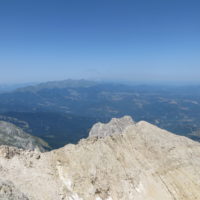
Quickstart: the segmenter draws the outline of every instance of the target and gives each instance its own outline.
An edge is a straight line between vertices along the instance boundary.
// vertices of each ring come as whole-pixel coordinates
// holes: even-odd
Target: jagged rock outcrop
[[[200,144],[184,137],[178,136],[157,127],[146,122],[142,121],[126,127],[122,134],[116,134],[103,137],[90,137],[81,141],[76,145],[67,145],[60,149],[49,152],[42,153],[29,151],[25,151],[12,147],[0,146],[0,175],[3,182],[11,181],[17,192],[23,195],[30,200],[162,200],[200,200]]]
[[[103,137],[111,135],[119,134],[123,133],[125,129],[129,126],[134,124],[134,123],[133,119],[129,116],[125,116],[121,118],[112,118],[110,122],[105,124],[103,123],[97,122],[99,123],[94,124],[89,133],[89,137],[97,136],[98,138]]]
[[[39,138],[26,133],[20,128],[11,123],[3,121],[0,121],[0,145],[4,145],[13,146],[24,149],[29,150],[36,150],[44,152],[47,149],[49,149],[49,147],[47,143],[41,139]]]

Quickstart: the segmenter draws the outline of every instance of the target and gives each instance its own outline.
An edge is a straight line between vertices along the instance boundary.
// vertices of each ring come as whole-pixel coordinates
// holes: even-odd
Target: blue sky
[[[176,81],[187,82],[200,81],[200,1],[195,0],[89,0],[2,0],[0,2],[0,83],[12,83],[57,80],[72,78],[77,79],[81,78],[103,80],[148,81],[163,81],[171,82]]]

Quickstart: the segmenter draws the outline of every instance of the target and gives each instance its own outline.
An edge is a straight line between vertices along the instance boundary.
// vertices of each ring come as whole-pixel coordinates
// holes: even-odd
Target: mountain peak
[[[0,149],[0,162],[1,166],[0,175],[0,199],[6,199],[9,194],[14,200],[16,195],[24,196],[28,199],[44,199],[48,200],[55,199],[71,200],[69,199],[84,200],[126,200],[130,199],[141,200],[191,200],[200,199],[200,161],[199,157],[200,151],[200,144],[187,138],[175,135],[169,132],[143,121],[135,123],[129,117],[113,119],[107,124],[103,124],[99,130],[114,131],[106,137],[99,132],[100,136],[84,139],[76,145],[67,145],[60,149],[44,153],[37,153],[29,151],[17,150],[18,148],[2,146]],[[4,186],[3,188],[13,188],[10,195],[9,191],[1,192],[1,181]],[[31,185],[27,184],[31,179]]]
[[[68,174],[64,178],[70,180],[74,187],[73,192],[76,191],[76,194],[81,194],[82,191],[88,191],[86,195],[79,195],[80,199],[89,199],[94,200],[98,199],[105,200],[109,199],[114,200],[125,200],[129,199],[144,200],[171,200],[175,199],[180,200],[192,200],[200,198],[199,190],[200,186],[199,180],[200,174],[195,171],[199,168],[200,159],[197,158],[200,151],[200,144],[185,137],[176,135],[149,123],[144,121],[135,123],[125,116],[125,118],[113,119],[108,124],[101,124],[97,130],[97,137],[90,137],[74,147],[72,151],[69,146],[63,147],[65,153],[60,155],[63,159],[65,154],[72,159],[67,159],[68,165],[66,170]],[[74,166],[77,166],[75,171],[79,171],[79,175],[84,179],[81,184],[78,179],[69,176],[69,174],[74,174]],[[124,125],[120,133],[119,128],[122,123]],[[113,131],[112,134],[107,134],[109,130]],[[127,118],[129,123],[123,123]],[[65,159],[60,163],[66,163]],[[78,163],[82,163],[80,169]],[[79,190],[79,186],[84,187]],[[188,191],[188,185],[190,188]],[[92,196],[92,191],[94,192]]]
[[[121,134],[127,127],[136,124],[130,116],[123,116],[125,117],[117,118],[113,118],[107,123],[103,123],[97,122],[99,123],[94,124],[89,133],[89,137],[104,137],[110,135],[117,134]]]

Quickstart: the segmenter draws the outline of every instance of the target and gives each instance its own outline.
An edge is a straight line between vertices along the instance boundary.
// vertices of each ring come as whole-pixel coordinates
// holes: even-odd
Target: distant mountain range
[[[19,88],[26,87],[27,86],[37,84],[35,83],[20,83],[22,84],[19,83],[17,84],[0,84],[0,93],[13,91]]]
[[[64,81],[58,81],[43,83],[37,85],[20,88],[14,91],[0,94],[0,119],[14,123],[30,133],[44,139],[54,148],[60,147],[67,143],[75,143],[84,137],[87,137],[89,130],[94,123],[98,121],[105,122],[114,117],[120,117],[124,115],[131,115],[135,121],[144,120],[173,132],[191,137],[191,133],[200,129],[200,86],[172,86],[150,85],[128,85],[116,83],[105,83],[82,80],[66,80]],[[199,136],[194,138],[199,141]]]

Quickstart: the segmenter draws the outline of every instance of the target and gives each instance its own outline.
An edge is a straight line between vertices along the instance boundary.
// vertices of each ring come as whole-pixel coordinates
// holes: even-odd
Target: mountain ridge
[[[18,191],[30,200],[52,200],[54,199],[63,200],[126,200],[130,199],[141,200],[194,200],[200,198],[200,160],[199,156],[200,150],[200,144],[185,137],[176,135],[152,125],[147,122],[142,121],[128,126],[123,132],[101,137],[96,136],[83,139],[76,145],[71,144],[59,149],[44,153],[39,153],[23,151],[13,147],[0,146],[0,164],[1,168],[0,173],[2,181],[11,181]],[[25,184],[31,180],[30,185]],[[16,173],[22,171],[24,173]]]
[[[83,79],[76,80],[70,79],[66,79],[68,80],[54,81],[50,81],[42,83],[32,85],[24,87],[22,87],[15,90],[21,92],[29,91],[38,92],[39,90],[46,89],[50,89],[61,88],[59,89],[66,88],[76,88],[81,87],[85,88],[93,86],[99,83],[95,81],[91,81]]]

